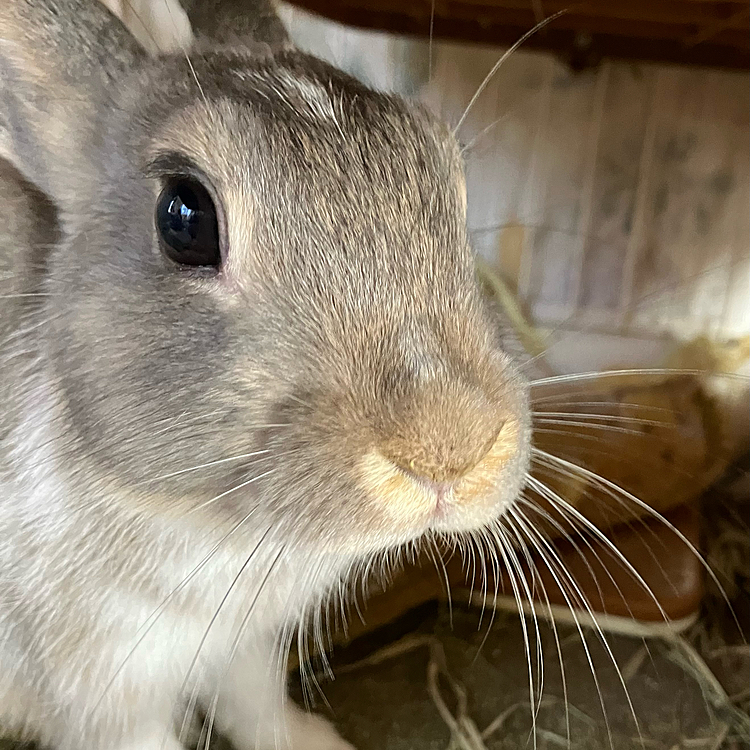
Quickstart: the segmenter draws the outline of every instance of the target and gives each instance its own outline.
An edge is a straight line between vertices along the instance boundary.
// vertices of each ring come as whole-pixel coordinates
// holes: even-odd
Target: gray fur
[[[479,295],[466,234],[462,168],[450,131],[417,106],[370,90],[313,57],[293,51],[271,15],[235,22],[238,2],[216,2],[216,47],[210,49],[208,17],[188,7],[198,40],[191,54],[149,58],[95,0],[6,0],[0,9],[0,145],[8,161],[0,173],[9,225],[0,245],[7,294],[34,294],[0,298],[4,334],[0,370],[8,407],[0,413],[0,577],[0,721],[61,750],[179,747],[173,727],[184,711],[183,683],[207,709],[218,689],[217,722],[240,749],[334,750],[348,747],[326,724],[286,704],[276,653],[296,626],[374,557],[434,531],[461,533],[482,527],[514,500],[526,471],[529,424],[526,389]],[[176,155],[198,173],[216,196],[227,260],[219,273],[177,268],[161,253],[153,224],[155,199]],[[454,487],[445,515],[372,493],[363,458],[374,455],[401,482],[411,473]],[[458,489],[468,476],[483,481],[490,475],[493,487],[464,502]],[[507,456],[486,469],[487,451],[507,433]],[[152,631],[118,671],[153,611],[161,612]],[[241,644],[228,664],[229,648],[251,604]],[[191,579],[195,566],[220,543],[220,548]],[[260,451],[255,457],[193,467]]]

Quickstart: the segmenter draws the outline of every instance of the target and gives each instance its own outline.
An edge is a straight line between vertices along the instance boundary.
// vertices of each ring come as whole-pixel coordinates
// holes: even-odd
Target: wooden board
[[[406,3],[395,0],[295,0],[295,4],[340,22],[362,27],[426,36],[432,31],[435,37],[503,45],[512,43],[544,18],[563,10],[567,12],[530,41],[528,45],[556,51],[578,69],[595,64],[604,57],[674,62],[746,69],[750,67],[750,9],[746,0],[661,0],[657,3],[646,0],[589,0],[572,4],[561,0],[422,0]]]

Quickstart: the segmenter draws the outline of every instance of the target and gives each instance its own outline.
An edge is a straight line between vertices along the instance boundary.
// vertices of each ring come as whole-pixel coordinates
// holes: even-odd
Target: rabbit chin
[[[514,501],[522,489],[528,464],[528,442],[521,438],[519,424],[508,423],[482,461],[465,474],[450,482],[436,483],[416,476],[398,466],[376,450],[369,451],[361,460],[359,466],[360,480],[370,500],[376,507],[384,528],[401,542],[408,541],[431,531],[441,533],[468,533],[487,525],[500,516]]]

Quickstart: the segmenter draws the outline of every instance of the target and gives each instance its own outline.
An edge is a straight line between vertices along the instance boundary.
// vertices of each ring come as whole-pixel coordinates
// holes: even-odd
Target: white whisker
[[[238,628],[237,633],[231,645],[228,657],[225,663],[221,676],[218,680],[216,690],[208,711],[209,720],[204,747],[208,750],[212,734],[221,685],[226,677],[233,661],[240,643],[249,623],[257,603],[284,551],[283,546],[276,554],[261,581]]]
[[[608,407],[618,409],[624,408],[652,412],[660,412],[673,417],[676,413],[674,409],[647,404],[642,404],[630,402],[623,402],[610,399],[589,400],[585,401],[571,399],[573,395],[593,396],[590,390],[572,391],[565,393],[560,393],[544,396],[536,396],[531,399],[532,406],[544,403],[553,406],[558,405],[572,408],[577,407]],[[608,412],[598,412],[606,416]],[[579,412],[571,411],[569,413],[575,414]]]
[[[167,479],[193,472],[206,468],[227,463],[267,454],[272,452],[267,449],[240,454],[233,456],[208,462],[198,465],[150,478],[137,484],[149,483]]]
[[[596,587],[600,602],[604,603],[604,596],[596,574],[583,551],[579,546],[572,535],[568,533],[565,529],[552,515],[523,496],[517,501],[521,504],[532,509],[552,525],[559,534],[570,543],[583,562]],[[599,554],[588,540],[585,535],[581,534],[580,539],[597,560],[612,584],[618,592],[626,608],[632,616],[628,602],[612,574]],[[576,529],[586,529],[580,525],[574,517],[563,513],[564,508],[555,505],[557,510],[574,523]],[[530,519],[526,518],[527,523],[531,523]],[[616,561],[621,565],[621,561]]]
[[[537,714],[541,705],[544,682],[544,664],[541,638],[536,610],[534,593],[536,589],[537,578],[533,575],[534,563],[529,551],[528,545],[521,543],[520,546],[529,570],[532,574],[532,584],[530,589],[526,576],[515,552],[513,552],[514,563],[524,590],[531,612],[535,630],[537,659],[538,689],[537,704],[535,710]],[[513,524],[513,516],[510,512],[503,519],[508,528],[520,543],[521,541]],[[511,543],[510,548],[514,550]]]
[[[189,57],[188,50],[184,43],[180,39],[180,45],[188,66],[204,103],[207,105],[208,101],[203,88],[199,80],[192,62]],[[171,21],[172,25],[177,33],[179,39],[179,30],[173,14],[172,9],[167,0],[164,3]]]
[[[542,417],[538,418],[532,414],[532,420],[541,424],[550,425],[557,425],[569,427],[579,426],[580,427],[585,427],[589,429],[622,434],[639,435],[643,435],[642,431],[630,428],[622,427],[616,425],[600,424],[589,422],[582,422],[575,420],[566,420],[547,418]],[[578,434],[568,431],[568,434]]]
[[[436,570],[442,581],[445,589],[449,612],[449,620],[451,628],[453,627],[453,612],[452,599],[450,585],[450,581],[445,564],[439,549],[436,544],[433,536],[428,536],[426,540],[428,544],[427,550],[432,560]]]
[[[554,463],[562,465],[571,470],[580,472],[584,476],[604,485],[613,491],[622,493],[622,496],[633,502],[638,507],[646,511],[663,523],[681,540],[696,557],[720,592],[724,600],[730,609],[736,626],[742,635],[743,631],[738,619],[724,588],[720,583],[716,575],[692,542],[672,523],[660,513],[639,498],[613,482],[581,466],[533,447],[531,452],[541,456]],[[591,524],[593,530],[597,528]]]
[[[529,545],[515,524],[508,522],[509,526],[521,547],[524,551],[532,574],[538,583],[546,605],[548,617],[552,630],[558,656],[565,709],[566,733],[567,741],[570,746],[570,717],[567,684],[564,662],[559,634],[549,598],[537,566],[529,552]],[[512,506],[507,510],[511,519],[520,514],[521,518],[516,521],[521,523],[525,518],[520,510]],[[532,550],[536,550],[536,545],[532,545]],[[541,704],[541,693],[540,695],[540,706]]]
[[[156,609],[136,632],[134,637],[137,639],[125,657],[120,663],[105,686],[96,702],[88,714],[92,716],[113,684],[137,649],[147,636],[169,604],[179,592],[183,590],[193,579],[223,547],[229,539],[243,527],[252,517],[255,511],[251,510],[220,539],[188,574],[180,582],[176,587],[172,589]]]
[[[482,93],[500,68],[511,55],[531,37],[543,28],[567,12],[566,10],[562,10],[544,19],[538,23],[515,42],[498,60],[483,80],[469,102],[453,131],[454,135],[459,131],[467,116]]]
[[[191,514],[197,512],[235,492],[256,482],[274,473],[275,469],[272,468],[241,483],[219,494],[208,500],[198,504],[186,511],[185,515]]]
[[[561,468],[538,463],[540,471],[546,471],[556,476],[567,476],[575,480],[580,478],[573,473]],[[654,542],[663,548],[665,543],[642,517],[637,517],[637,522],[642,529],[648,532]],[[589,531],[573,514],[562,505],[553,503],[558,511],[575,524],[577,528],[582,528]],[[609,497],[617,502],[619,507],[628,510],[623,499],[606,487],[597,487]],[[647,545],[646,549],[654,562],[664,575],[665,581],[669,579],[651,545]],[[621,516],[617,519],[620,523],[624,522],[629,528],[635,532],[632,520]],[[670,585],[675,586],[670,580]],[[585,494],[590,497],[589,493]]]
[[[634,368],[627,369],[600,371],[591,371],[582,373],[545,377],[530,381],[530,387],[537,387],[605,378],[634,376],[683,375],[706,375],[706,371],[698,369],[672,368]],[[721,376],[730,379],[747,380],[749,376],[743,374],[727,372],[710,372],[711,377]]]
[[[534,747],[536,747],[537,737],[536,716],[534,689],[534,677],[531,656],[529,635],[524,614],[524,608],[516,575],[523,576],[516,571],[510,555],[509,543],[502,530],[497,524],[491,530],[496,540],[498,549],[503,560],[518,608],[523,640],[527,658],[528,673]],[[519,563],[516,557],[515,564]],[[537,638],[539,637],[537,630]]]
[[[653,426],[673,426],[672,424],[662,421],[617,414],[605,414],[557,411],[535,411],[531,412],[533,417],[549,417],[570,419],[571,422],[586,419],[608,421],[616,421]]]
[[[560,509],[564,509],[578,520],[624,564],[629,572],[648,594],[658,609],[665,623],[670,621],[660,602],[642,576],[632,564],[605,534],[594,524],[572,505],[542,482],[533,476],[528,476],[529,484],[556,507]]]
[[[177,695],[177,700],[181,700],[204,645],[226,602],[245,571],[271,532],[271,527],[268,527],[243,562],[220,601],[199,642],[195,653],[189,665]],[[189,715],[186,709],[179,735],[179,741],[183,741]],[[194,707],[198,683],[197,680],[191,695],[190,702]]]
[[[434,30],[435,6],[436,0],[431,0],[430,20],[429,29],[428,56],[428,85],[431,83],[433,70],[433,52]]]
[[[607,641],[577,582],[567,570],[554,549],[544,537],[540,534],[529,524],[519,523],[520,527],[530,538],[535,540],[535,547],[541,559],[545,564],[553,577],[567,604],[572,616],[584,650],[589,667],[599,698],[611,750],[615,750],[605,702],[590,650],[584,634],[582,625],[571,600],[569,594],[574,593],[581,605],[588,612],[592,625],[596,630],[624,686],[624,681],[616,661]],[[625,687],[626,696],[630,705],[634,721],[640,735],[639,724],[628,693]],[[564,581],[569,582],[572,587],[572,593],[563,585]],[[559,574],[563,575],[562,580]]]

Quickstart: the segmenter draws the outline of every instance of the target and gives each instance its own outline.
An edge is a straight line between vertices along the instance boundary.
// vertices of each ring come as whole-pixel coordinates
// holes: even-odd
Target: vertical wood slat
[[[606,90],[606,71],[574,74],[555,61],[551,84],[549,113],[539,148],[540,175],[536,187],[538,194],[537,214],[533,217],[534,229],[528,252],[529,278],[522,295],[538,320],[556,322],[566,319],[573,313],[580,266],[580,240],[588,202],[586,187],[594,162],[590,136],[598,121],[595,111]]]
[[[702,332],[718,333],[730,282],[732,259],[735,252],[747,253],[748,249],[738,250],[737,227],[749,210],[747,204],[742,202],[743,185],[748,181],[748,129],[736,126],[731,103],[724,97],[718,102],[711,87],[713,75],[696,79],[692,71],[675,69],[662,73],[667,84],[662,91],[653,162],[646,223],[634,277],[635,291],[651,300],[633,315],[635,324],[643,330],[671,330],[684,336],[696,335]]]
[[[616,325],[615,311],[619,310],[623,286],[626,252],[632,227],[646,125],[649,117],[653,71],[645,66],[633,66],[609,62],[610,72],[599,133],[596,166],[590,187],[593,197],[591,219],[582,240],[584,245],[580,287],[577,302],[581,319],[586,320],[592,316],[600,322],[605,321],[611,328]]]
[[[644,130],[643,141],[633,211],[633,219],[629,237],[627,242],[619,316],[620,325],[625,329],[629,328],[634,315],[643,302],[643,298],[634,289],[634,281],[640,249],[644,240],[651,187],[656,136],[660,117],[664,80],[663,70],[656,70],[652,88],[652,94]]]
[[[594,98],[591,120],[587,134],[584,171],[581,201],[581,212],[578,225],[573,262],[576,270],[571,296],[566,302],[569,309],[568,317],[572,317],[576,311],[576,306],[581,297],[585,282],[586,249],[592,230],[592,221],[595,204],[594,188],[597,166],[600,154],[600,140],[606,109],[607,94],[610,88],[611,63],[605,61],[598,75],[597,84],[593,92]]]

